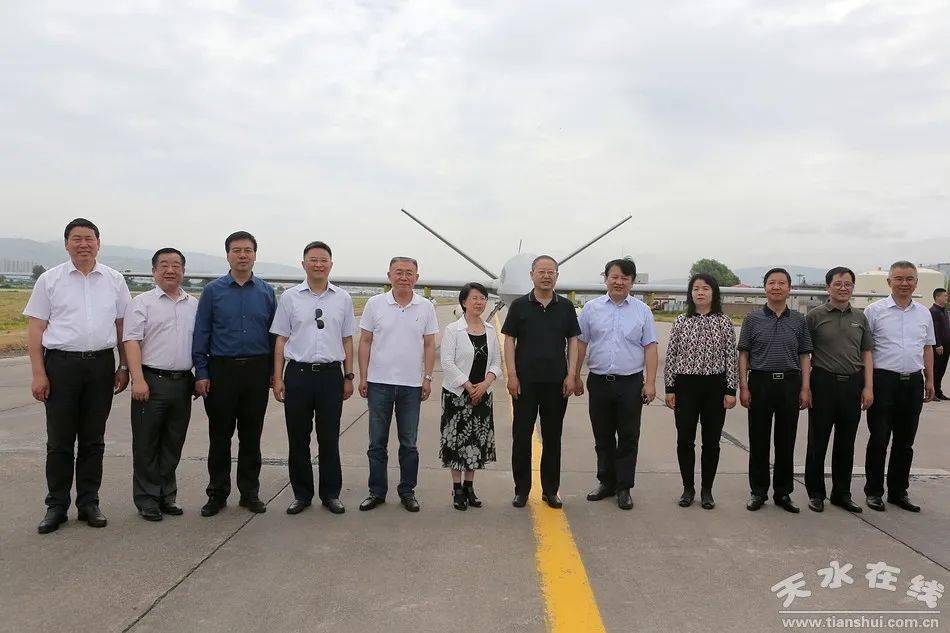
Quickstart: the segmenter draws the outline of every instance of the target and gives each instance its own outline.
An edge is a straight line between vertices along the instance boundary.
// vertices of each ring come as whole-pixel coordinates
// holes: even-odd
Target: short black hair
[[[780,267],[776,267],[767,271],[763,277],[763,286],[767,283],[768,278],[772,275],[778,273],[784,274],[788,281],[789,286],[793,285],[790,273],[784,268]]]
[[[838,275],[849,274],[853,283],[856,283],[856,277],[854,272],[849,268],[841,266],[837,266],[828,271],[825,276],[826,285],[831,285],[833,278]]]
[[[933,292],[933,298],[936,299],[938,295],[949,292],[947,290],[947,289],[937,287]]]
[[[539,261],[544,260],[549,260],[554,263],[556,271],[559,269],[557,260],[553,257],[549,255],[540,255],[535,257],[531,265],[531,271],[533,271]]]
[[[154,269],[157,265],[160,256],[164,254],[176,254],[180,257],[182,266],[184,269],[186,259],[182,252],[177,249],[170,247],[165,247],[156,251],[151,258],[152,268]]]
[[[471,282],[464,285],[461,289],[459,295],[459,303],[464,313],[466,310],[464,304],[472,290],[478,291],[488,299],[489,294],[485,286],[477,282]]]
[[[254,236],[249,232],[241,230],[233,233],[228,236],[225,241],[225,248],[226,252],[229,252],[231,243],[238,240],[248,240],[252,242],[254,252],[257,252],[258,245]]]
[[[710,314],[722,314],[721,293],[720,288],[718,283],[712,275],[700,272],[693,275],[689,280],[687,288],[686,299],[687,307],[686,316],[691,317],[697,314],[696,306],[691,294],[695,281],[702,280],[712,288],[713,294],[710,307]]]
[[[329,246],[325,243],[321,241],[312,241],[305,246],[303,252],[303,257],[305,258],[308,252],[313,249],[322,249],[326,251],[332,259],[332,252]]]
[[[637,273],[637,269],[634,261],[628,257],[616,259],[608,261],[604,269],[603,276],[606,278],[609,274],[611,268],[615,266],[619,268],[622,274],[630,277],[635,281]]]
[[[64,231],[64,240],[68,241],[70,233],[74,228],[87,228],[92,229],[97,239],[100,239],[100,232],[97,226],[89,220],[84,218],[76,218],[67,224]]]

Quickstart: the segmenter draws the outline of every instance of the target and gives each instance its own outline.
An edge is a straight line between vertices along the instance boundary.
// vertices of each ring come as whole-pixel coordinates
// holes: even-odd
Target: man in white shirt
[[[412,513],[421,509],[414,493],[418,471],[418,454],[416,443],[421,402],[429,398],[435,357],[435,335],[439,330],[434,304],[412,292],[419,276],[417,260],[406,257],[395,257],[391,260],[388,275],[393,290],[370,298],[363,310],[360,322],[361,335],[358,354],[360,374],[359,394],[368,399],[369,415],[369,495],[360,505],[360,511],[370,510],[385,502],[387,490],[387,445],[392,417],[395,409],[399,445],[400,482],[397,488],[403,506]]]
[[[181,286],[185,269],[185,256],[175,248],[161,248],[152,256],[152,271],[156,287],[133,298],[125,313],[123,340],[129,366],[132,385],[131,422],[133,459],[133,501],[144,519],[151,521],[161,521],[164,514],[180,516],[184,512],[175,504],[177,493],[176,470],[179,463],[190,419],[194,378],[192,372],[192,340],[198,300],[183,290]]]
[[[305,246],[302,263],[307,278],[304,282],[285,291],[280,297],[270,331],[277,336],[275,351],[273,391],[276,399],[284,404],[289,446],[289,476],[295,499],[287,509],[287,514],[298,514],[310,505],[315,492],[310,447],[311,432],[316,427],[319,456],[319,496],[323,505],[335,514],[344,514],[345,508],[339,499],[342,483],[339,443],[340,421],[343,403],[353,392],[353,337],[356,327],[352,298],[346,291],[329,282],[329,275],[333,265],[331,248],[326,244],[317,240]]]
[[[865,491],[868,507],[884,512],[884,463],[889,441],[891,450],[887,473],[887,501],[910,512],[919,512],[920,508],[908,497],[909,477],[913,455],[913,446],[923,402],[931,400],[934,395],[934,328],[929,310],[912,299],[917,286],[917,268],[912,262],[900,261],[891,265],[887,280],[892,296],[872,304],[864,311],[874,340],[873,360],[874,374],[874,402],[866,414],[870,435],[865,459],[866,480]]]
[[[91,221],[78,217],[67,225],[64,232],[65,248],[71,259],[41,274],[38,279],[23,314],[28,317],[28,346],[33,376],[31,388],[34,399],[45,403],[47,423],[47,513],[37,528],[40,533],[50,533],[66,522],[74,471],[74,446],[79,442],[75,457],[76,499],[78,518],[93,527],[104,527],[108,522],[99,508],[98,490],[101,484],[105,426],[114,395],[124,390],[129,380],[124,351],[119,347],[120,367],[116,370],[114,349],[121,339],[124,312],[130,300],[129,290],[121,274],[95,261],[100,245],[99,230]]]

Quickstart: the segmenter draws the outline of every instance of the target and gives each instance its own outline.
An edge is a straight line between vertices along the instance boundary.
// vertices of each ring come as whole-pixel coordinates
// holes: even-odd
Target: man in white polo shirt
[[[176,504],[177,488],[176,473],[190,420],[192,397],[194,387],[192,347],[193,333],[198,301],[181,288],[185,269],[185,256],[175,248],[161,248],[152,256],[152,270],[156,287],[135,297],[125,312],[123,341],[128,359],[132,386],[131,423],[133,459],[133,501],[142,517],[149,521],[160,521],[165,514],[177,516],[184,512]]]
[[[435,356],[435,335],[439,330],[434,304],[412,292],[418,277],[418,265],[415,259],[396,256],[391,260],[388,275],[393,290],[370,298],[365,307],[360,322],[361,336],[359,345],[360,395],[368,399],[369,417],[369,495],[360,505],[360,511],[370,510],[384,502],[387,491],[387,445],[392,417],[395,409],[399,445],[400,482],[397,488],[403,506],[412,513],[421,509],[414,493],[418,471],[418,455],[416,443],[421,402],[429,397]]]
[[[74,446],[78,445],[75,456],[76,502],[78,518],[93,527],[104,527],[107,522],[99,507],[98,489],[101,485],[105,427],[114,395],[124,390],[129,380],[124,351],[119,347],[120,367],[116,370],[114,349],[121,339],[124,312],[131,298],[122,274],[96,261],[100,245],[99,230],[91,221],[78,217],[67,225],[64,232],[65,248],[71,259],[43,273],[38,279],[23,314],[28,317],[28,346],[33,376],[31,390],[35,399],[45,403],[47,423],[47,512],[37,529],[44,534],[54,531],[66,521],[74,470]]]
[[[346,291],[329,282],[329,275],[333,265],[331,248],[323,242],[315,241],[305,246],[302,263],[307,278],[304,282],[285,291],[280,297],[270,332],[276,335],[274,378],[273,391],[276,399],[284,403],[289,446],[289,476],[295,499],[285,511],[290,515],[298,514],[310,505],[315,492],[309,438],[315,426],[319,453],[319,499],[334,514],[344,514],[345,508],[339,499],[342,483],[339,443],[340,421],[343,403],[353,392],[353,338],[356,328],[352,299]]]
[[[913,447],[923,403],[934,397],[934,326],[929,310],[913,300],[918,278],[916,266],[907,260],[891,264],[887,280],[892,295],[868,306],[864,313],[874,340],[873,361],[873,404],[867,411],[867,421],[870,433],[865,462],[866,480],[865,491],[868,506],[873,510],[884,511],[884,465],[889,441],[891,450],[887,473],[887,501],[907,511],[919,512],[921,508],[910,500],[908,493]]]

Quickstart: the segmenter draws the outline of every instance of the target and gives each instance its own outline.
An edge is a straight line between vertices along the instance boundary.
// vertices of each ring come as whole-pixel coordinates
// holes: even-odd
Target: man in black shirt
[[[560,472],[561,435],[567,399],[574,390],[578,355],[577,336],[581,333],[573,303],[553,291],[559,273],[557,263],[551,256],[541,255],[532,262],[531,276],[535,289],[527,295],[514,300],[510,306],[502,331],[506,335],[504,351],[508,387],[514,406],[512,468],[515,485],[514,507],[525,507],[531,487],[531,441],[536,417],[540,416],[542,443],[541,472],[542,500],[554,509],[563,505],[558,495]]]
[[[769,487],[769,468],[770,440],[773,415],[775,422],[774,442],[775,446],[773,496],[775,503],[789,512],[798,513],[799,509],[790,498],[793,487],[793,458],[799,411],[810,406],[810,358],[812,343],[805,316],[787,306],[791,285],[790,275],[785,269],[777,268],[767,272],[764,278],[767,303],[761,310],[754,310],[744,319],[738,344],[740,401],[748,410],[749,440],[749,475],[751,495],[747,510],[759,510],[766,501]]]
[[[946,309],[948,294],[947,290],[943,288],[936,288],[933,293],[934,303],[930,310],[934,322],[935,340],[934,352],[935,356],[934,368],[935,382],[935,400],[950,400],[942,391],[941,383],[946,372],[948,364],[948,356],[950,356],[950,319]]]

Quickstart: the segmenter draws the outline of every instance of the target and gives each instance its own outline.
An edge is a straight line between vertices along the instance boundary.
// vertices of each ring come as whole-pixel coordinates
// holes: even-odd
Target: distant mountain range
[[[42,242],[19,238],[0,238],[0,259],[28,261],[36,262],[48,269],[65,261],[67,257],[61,240]],[[121,271],[147,272],[151,270],[151,257],[154,251],[112,244],[103,246],[98,259],[104,264]],[[185,252],[188,271],[194,273],[225,273],[228,269],[227,258],[203,253]],[[262,275],[303,275],[299,267],[258,261],[255,265],[255,272]]]

